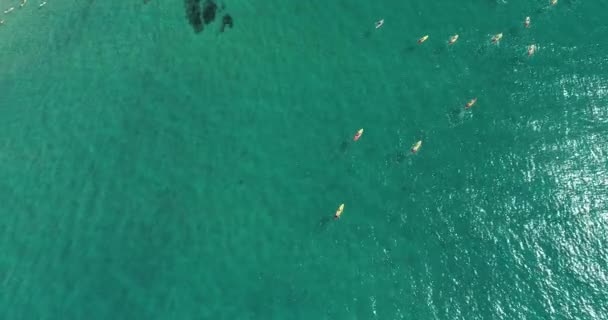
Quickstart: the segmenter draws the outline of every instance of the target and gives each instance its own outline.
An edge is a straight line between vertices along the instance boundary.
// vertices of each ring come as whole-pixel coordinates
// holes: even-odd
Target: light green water
[[[218,21],[196,35],[186,18],[184,3],[152,0],[145,6],[140,1],[50,0],[43,9],[31,0],[26,6],[5,15],[0,32],[0,308],[4,319],[600,319],[608,317],[608,202],[607,139],[608,113],[607,5],[599,1],[561,1],[553,8],[544,1],[351,1],[265,2],[226,0],[226,10],[234,19],[234,28],[220,34]],[[341,202],[347,205],[340,221],[330,219]],[[411,155],[408,150],[418,140],[424,140],[419,154]],[[528,44],[540,46],[533,58],[525,56]],[[488,39],[503,31],[503,41],[496,47]],[[480,99],[470,111],[462,108],[472,96]],[[357,144],[351,138],[360,127],[366,130]],[[461,36],[454,46],[445,45],[454,32]],[[0,0],[2,7],[18,6],[18,0]],[[532,28],[523,29],[524,16],[532,17]],[[415,40],[427,33],[430,39],[419,47]],[[373,26],[382,17],[386,24],[376,31]]]

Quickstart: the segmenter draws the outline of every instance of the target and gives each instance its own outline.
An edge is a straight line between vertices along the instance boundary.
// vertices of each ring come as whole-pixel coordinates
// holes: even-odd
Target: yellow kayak
[[[455,43],[458,39],[459,35],[457,34],[455,34],[455,35],[451,37],[449,41],[449,45],[451,45]]]
[[[412,153],[416,153],[420,148],[422,144],[422,141],[418,141],[417,143],[413,145],[411,151]]]
[[[339,219],[342,213],[343,213],[344,207],[346,205],[342,204],[341,204],[337,210],[335,214],[334,219]]]
[[[492,37],[492,42],[495,43],[499,42],[502,39],[503,35],[504,34],[500,33]]]

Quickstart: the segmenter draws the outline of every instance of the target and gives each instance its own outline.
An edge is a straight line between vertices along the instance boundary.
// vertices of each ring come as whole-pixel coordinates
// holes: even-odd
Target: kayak
[[[364,131],[364,129],[359,129],[357,133],[355,135],[353,139],[355,141],[359,140],[359,139],[362,135]]]
[[[495,43],[499,42],[502,39],[503,35],[504,34],[500,33],[495,35],[492,37],[492,42]]]
[[[478,98],[474,98],[468,102],[465,106],[465,109],[467,109],[471,107],[476,103],[477,99]]]
[[[455,35],[450,38],[449,45],[451,45],[455,43],[458,39],[459,35],[457,34]]]
[[[422,144],[422,141],[421,140],[419,141],[415,144],[412,146],[411,151],[412,153],[416,153],[420,148]]]
[[[335,214],[334,219],[339,219],[341,215],[343,212],[344,208],[344,204],[341,204],[337,210]]]

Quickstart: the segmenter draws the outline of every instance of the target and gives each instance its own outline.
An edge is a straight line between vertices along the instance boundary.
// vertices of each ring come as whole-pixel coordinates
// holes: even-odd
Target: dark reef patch
[[[200,33],[204,27],[202,17],[202,9],[200,4],[200,0],[185,0],[186,11],[186,15],[188,20],[196,33]]]
[[[218,14],[225,9],[225,5],[222,3],[219,7],[214,0],[205,0],[205,2],[201,4],[201,0],[185,0],[186,15],[187,19],[194,29],[195,33],[199,33],[203,31],[205,27],[213,22]],[[225,14],[222,19],[220,28],[220,32],[224,32],[226,26],[233,28],[233,19],[229,14]]]
[[[210,0],[206,0],[204,5],[203,8],[203,21],[205,25],[206,25],[212,22],[215,18],[218,7],[217,6],[214,2]]]
[[[227,14],[223,16],[222,20],[222,24],[220,30],[220,32],[224,32],[226,26],[228,26],[230,28],[234,27],[233,26],[233,21],[232,17],[228,14]]]

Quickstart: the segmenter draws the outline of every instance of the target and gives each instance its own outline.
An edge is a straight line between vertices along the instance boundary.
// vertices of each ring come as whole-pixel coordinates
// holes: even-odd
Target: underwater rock
[[[201,3],[202,0],[185,0],[186,17],[196,33],[202,32],[205,26],[215,21],[216,16],[226,8],[223,2],[218,6],[214,0],[205,0],[204,3]],[[233,28],[233,20],[231,16],[227,14],[225,14],[222,19],[220,28],[220,32],[224,32],[226,26]],[[151,0],[143,0],[147,2]]]
[[[222,20],[222,24],[220,30],[220,32],[224,32],[226,26],[230,27],[231,29],[233,26],[233,21],[232,17],[228,14],[227,14],[223,16]]]
[[[202,11],[200,3],[200,0],[185,0],[186,11],[186,15],[188,20],[196,33],[200,33],[203,29],[204,26],[202,18]]]
[[[203,20],[204,24],[208,24],[214,20],[215,18],[218,7],[214,2],[210,0],[206,0],[204,5],[203,8]]]

